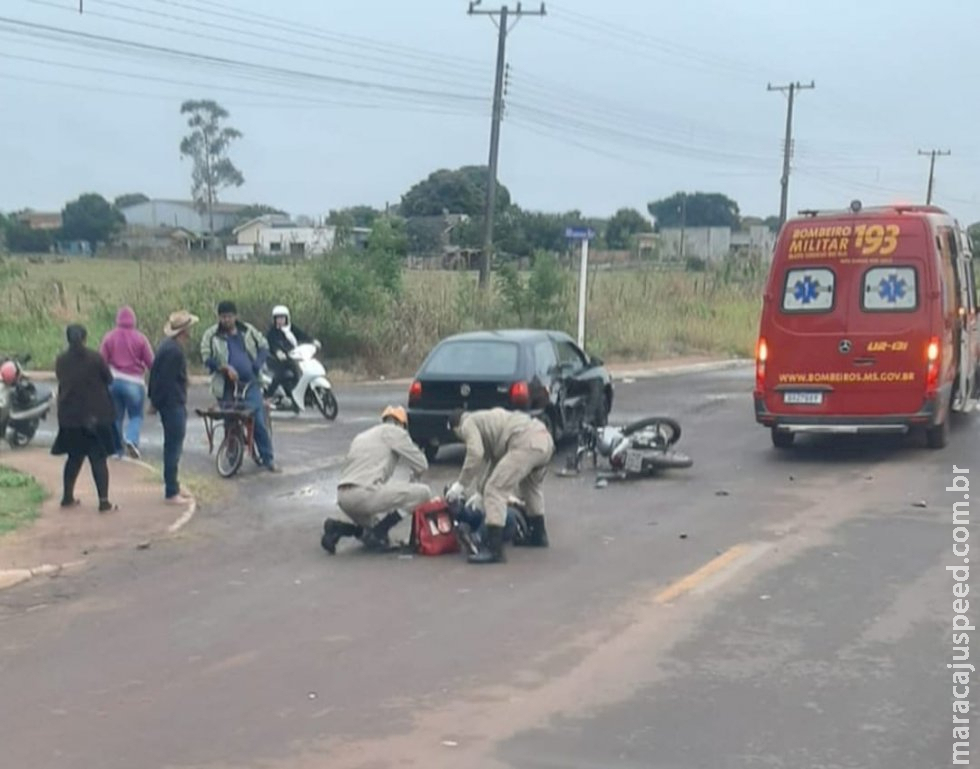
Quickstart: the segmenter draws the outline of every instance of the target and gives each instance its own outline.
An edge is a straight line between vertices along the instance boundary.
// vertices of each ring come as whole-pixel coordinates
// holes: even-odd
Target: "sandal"
[[[63,508],[68,508],[77,506],[81,504],[80,500],[76,498],[72,498],[70,499],[63,499],[59,505]]]
[[[108,500],[101,500],[98,509],[100,513],[105,512],[118,510],[118,506],[113,504]]]

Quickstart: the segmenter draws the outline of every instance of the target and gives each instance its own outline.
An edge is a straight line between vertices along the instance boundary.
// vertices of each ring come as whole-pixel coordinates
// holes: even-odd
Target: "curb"
[[[85,559],[62,564],[44,564],[31,568],[0,570],[0,591],[14,587],[37,577],[56,577],[68,570],[82,566],[86,563]],[[186,509],[166,530],[168,535],[174,535],[191,522],[195,515],[198,507],[196,499],[192,495]],[[152,473],[158,473],[157,468],[143,461],[127,458],[125,461],[135,464]]]
[[[726,370],[748,367],[755,363],[752,359],[741,358],[732,360],[710,361],[701,363],[659,368],[628,370],[619,371],[613,374],[613,380],[622,382],[628,379],[650,379]]]
[[[167,529],[168,534],[174,534],[178,532],[192,520],[197,511],[197,499],[190,494],[190,500],[186,509]],[[128,461],[141,467],[146,470],[155,474],[159,472],[157,468],[141,460],[135,460],[127,457],[124,461]]]

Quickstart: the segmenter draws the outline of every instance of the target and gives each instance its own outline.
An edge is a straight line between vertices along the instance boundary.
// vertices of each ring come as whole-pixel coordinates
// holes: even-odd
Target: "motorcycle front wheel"
[[[26,447],[30,442],[36,433],[39,424],[39,420],[32,420],[26,424],[19,424],[10,426],[7,437],[8,443],[12,449],[17,449]]]
[[[657,416],[640,420],[629,424],[620,431],[625,437],[637,432],[648,429],[653,428],[664,437],[667,446],[671,446],[677,443],[681,436],[681,426],[677,421],[669,417],[661,416]]]
[[[332,421],[336,419],[339,411],[339,405],[333,393],[330,389],[321,386],[313,387],[313,397],[318,409],[327,420]]]

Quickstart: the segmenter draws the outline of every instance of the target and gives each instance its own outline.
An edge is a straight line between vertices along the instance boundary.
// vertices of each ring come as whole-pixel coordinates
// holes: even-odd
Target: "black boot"
[[[336,546],[344,536],[360,537],[363,532],[362,528],[353,524],[332,519],[327,519],[324,524],[324,533],[321,540],[321,544],[324,550],[331,554],[335,554],[336,550]]]
[[[502,563],[507,561],[503,551],[503,527],[487,525],[486,530],[486,541],[482,544],[479,552],[469,556],[468,561],[475,564]]]
[[[389,544],[388,536],[391,529],[403,520],[403,516],[401,512],[396,510],[389,513],[371,529],[372,533],[376,539],[386,544]]]
[[[527,516],[529,531],[528,546],[533,547],[545,548],[549,547],[549,542],[545,524],[544,516]]]

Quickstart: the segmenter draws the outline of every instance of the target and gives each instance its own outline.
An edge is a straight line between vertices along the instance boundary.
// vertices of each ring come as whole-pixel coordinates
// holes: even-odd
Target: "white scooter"
[[[315,356],[319,348],[318,344],[299,344],[287,354],[289,358],[298,363],[300,371],[300,377],[292,392],[292,398],[301,409],[306,410],[316,408],[328,421],[336,419],[339,407],[330,382],[327,377],[325,367]],[[281,384],[272,395],[272,411],[293,411],[293,405]],[[262,375],[262,387],[266,388],[271,385],[273,377],[268,370],[264,369]]]

